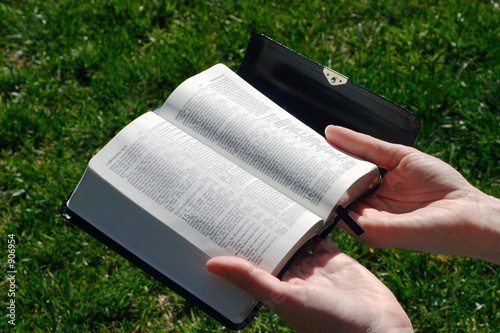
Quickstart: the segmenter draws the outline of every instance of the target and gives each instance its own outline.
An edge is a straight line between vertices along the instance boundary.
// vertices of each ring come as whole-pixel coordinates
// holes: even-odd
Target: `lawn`
[[[226,331],[218,323],[77,228],[65,221],[59,214],[59,206],[77,183],[91,157],[120,129],[137,116],[161,105],[172,90],[186,78],[220,61],[236,71],[243,57],[248,39],[254,33],[263,33],[316,61],[346,75],[352,80],[413,111],[421,120],[422,128],[414,146],[449,163],[484,192],[500,198],[500,5],[495,0],[413,1],[241,1],[48,1],[6,1],[0,3],[0,217],[1,266],[0,299],[2,306],[0,331],[37,332],[153,332],[166,330],[191,332]],[[371,270],[393,291],[409,315],[417,332],[500,332],[500,266],[471,259],[390,249],[383,250],[367,248],[339,230],[333,230],[332,236],[339,247]],[[246,332],[293,332],[268,310],[263,310]],[[9,297],[7,235],[15,235],[16,292],[14,297]],[[15,326],[8,323],[8,301],[15,299]]]

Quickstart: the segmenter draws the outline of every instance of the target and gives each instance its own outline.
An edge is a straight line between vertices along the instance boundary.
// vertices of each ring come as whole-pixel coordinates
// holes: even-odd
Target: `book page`
[[[123,130],[90,161],[89,167],[126,196],[211,257],[219,255],[233,255],[242,257],[272,273],[287,254],[304,235],[312,236],[318,229],[321,219],[231,162],[160,117],[150,112],[138,118]]]
[[[320,218],[177,128],[151,111],[132,122],[105,146],[90,162],[87,170],[68,202],[68,208],[122,246],[230,320],[236,323],[244,321],[257,302],[253,297],[227,280],[206,271],[205,264],[209,258],[222,255],[235,255],[246,259],[273,274],[277,274],[304,243],[316,235],[323,223]]]
[[[236,163],[326,220],[343,193],[360,177],[376,169],[375,165],[345,154],[328,144],[325,139],[274,103],[255,89],[224,65],[219,64],[187,80],[173,92],[159,111],[160,115],[193,136],[204,142],[212,148]]]

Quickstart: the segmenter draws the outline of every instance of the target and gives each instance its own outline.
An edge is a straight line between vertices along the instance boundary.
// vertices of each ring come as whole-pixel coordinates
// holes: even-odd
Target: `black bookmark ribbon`
[[[365,231],[357,222],[348,212],[345,208],[339,205],[336,210],[336,212],[340,217],[353,232],[358,236],[359,236],[365,232]]]

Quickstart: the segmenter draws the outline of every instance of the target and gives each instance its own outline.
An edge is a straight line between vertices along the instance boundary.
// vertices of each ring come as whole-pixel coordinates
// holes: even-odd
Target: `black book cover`
[[[261,34],[256,34],[250,39],[243,62],[236,73],[269,98],[323,136],[326,126],[331,124],[345,127],[364,133],[386,141],[412,146],[420,127],[419,121],[413,113],[353,82],[343,75],[318,64],[294,51]]]

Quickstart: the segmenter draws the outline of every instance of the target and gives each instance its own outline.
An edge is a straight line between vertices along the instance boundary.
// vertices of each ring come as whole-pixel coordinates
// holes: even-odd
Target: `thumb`
[[[222,257],[216,257],[209,260],[206,265],[206,269],[210,272],[225,278],[252,295],[257,299],[261,301],[265,301],[269,300],[275,296],[277,291],[282,289],[282,283],[279,279],[267,272],[257,267],[245,260],[237,257],[224,256]]]
[[[414,148],[402,145],[386,142],[365,134],[359,133],[349,129],[331,125],[326,127],[325,134],[327,141],[336,147],[360,158],[371,162],[388,170],[394,169],[403,158],[410,153],[415,151]]]

